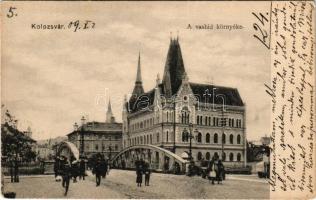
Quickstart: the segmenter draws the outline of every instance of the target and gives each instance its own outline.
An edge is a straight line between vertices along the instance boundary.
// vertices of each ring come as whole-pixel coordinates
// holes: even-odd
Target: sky
[[[250,13],[269,9],[269,2],[77,2],[4,2],[2,10],[5,14],[10,6],[15,6],[18,15],[12,18],[3,17],[1,75],[1,101],[19,121],[18,127],[24,131],[29,125],[33,131],[33,139],[46,139],[65,135],[73,130],[73,124],[80,121],[81,116],[85,115],[89,121],[104,121],[108,101],[110,96],[113,111],[117,121],[121,122],[122,104],[125,94],[131,93],[135,82],[138,55],[140,51],[143,85],[146,92],[155,86],[157,74],[162,77],[171,35],[179,38],[185,67],[190,82],[207,83],[238,88],[240,95],[246,106],[246,131],[249,140],[256,140],[268,133],[270,118],[270,103],[263,84],[270,82],[270,53],[252,36],[255,32],[252,25],[257,19]],[[38,30],[30,28],[32,24],[62,24],[66,25],[75,20],[90,20],[96,23],[94,29],[73,31],[69,29],[57,30]],[[187,29],[189,23],[191,26],[207,24],[239,24],[245,28],[239,30],[205,30]]]

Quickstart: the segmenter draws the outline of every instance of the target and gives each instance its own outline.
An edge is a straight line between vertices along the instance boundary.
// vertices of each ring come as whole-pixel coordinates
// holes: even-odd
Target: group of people
[[[213,185],[216,180],[218,184],[223,182],[222,181],[225,179],[225,169],[223,164],[221,160],[216,157],[213,157],[211,161],[210,161],[207,169],[208,177],[209,181],[212,182]]]
[[[67,157],[66,156],[62,156],[60,157],[56,157],[55,160],[54,165],[55,181],[59,181],[61,176],[62,181],[62,185],[65,189],[65,193],[64,195],[66,196],[68,192],[70,181],[72,178],[74,183],[77,182],[77,178],[79,175],[79,179],[85,180],[85,160],[83,159],[77,160],[73,160],[73,162],[69,161]]]
[[[79,176],[79,180],[85,180],[86,163],[84,159],[78,159],[80,160],[72,159],[69,161],[67,157],[63,156],[59,157],[55,158],[54,166],[55,180],[58,181],[62,180],[62,185],[65,189],[65,191],[64,195],[66,196],[68,192],[71,179],[73,179],[73,183],[77,183],[77,179]],[[96,178],[96,186],[99,186],[101,182],[101,177],[104,179],[109,172],[107,160],[103,157],[102,156],[98,156],[95,161],[92,165],[93,165],[92,173],[95,174]]]
[[[149,186],[150,176],[151,172],[149,163],[144,161],[145,160],[139,159],[141,160],[136,160],[135,164],[136,172],[136,182],[138,187],[140,187],[142,186],[143,178],[143,174],[145,177],[145,186]]]

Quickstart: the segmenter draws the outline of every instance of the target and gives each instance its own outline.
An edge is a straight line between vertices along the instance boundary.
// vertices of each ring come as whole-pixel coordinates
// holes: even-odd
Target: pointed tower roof
[[[110,99],[109,98],[108,108],[106,114],[106,122],[109,123],[114,123],[115,121],[115,120],[114,116],[112,112],[111,103]]]
[[[169,48],[165,65],[164,73],[162,82],[164,86],[164,92],[168,98],[175,94],[178,90],[182,82],[182,79],[185,71],[180,45],[178,39],[171,39]]]
[[[141,70],[140,57],[140,53],[139,51],[138,64],[136,78],[135,85],[133,91],[133,96],[138,96],[144,93],[144,90],[142,84]]]

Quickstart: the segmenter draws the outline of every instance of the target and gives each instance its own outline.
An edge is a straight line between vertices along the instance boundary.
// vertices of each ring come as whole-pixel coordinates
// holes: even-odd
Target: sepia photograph
[[[278,18],[283,19],[281,6],[267,1],[165,2],[57,2],[53,1],[13,2],[2,2],[1,65],[1,180],[2,196],[7,198],[134,199],[269,199],[280,183],[283,192],[295,188],[304,191],[314,187],[315,180],[308,179],[308,174],[313,174],[313,166],[307,166],[303,180],[295,182],[294,178],[295,162],[285,158],[271,161],[271,155],[278,156],[283,152],[300,150],[284,141],[282,135],[274,136],[274,107],[279,108],[277,97],[280,80],[288,80],[289,70],[273,80],[273,72],[282,61],[276,61],[273,56],[288,55],[281,41],[276,41],[280,33],[276,25]],[[277,172],[279,165],[274,162],[286,162],[282,171]],[[293,112],[310,108],[308,103]],[[275,145],[279,136],[284,145]],[[297,4],[284,4],[288,10]],[[293,92],[293,107],[297,107]],[[286,117],[276,118],[276,124]],[[276,148],[284,148],[280,154]],[[291,129],[289,133],[300,134]],[[312,163],[316,160],[305,160]],[[309,88],[307,82],[304,88]]]

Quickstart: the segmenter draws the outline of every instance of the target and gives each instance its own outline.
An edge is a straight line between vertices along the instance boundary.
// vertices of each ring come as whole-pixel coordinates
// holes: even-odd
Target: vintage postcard
[[[315,2],[309,1],[131,1],[3,1],[1,5],[1,189],[3,198],[29,198],[112,199],[311,199],[316,197],[315,120]]]

